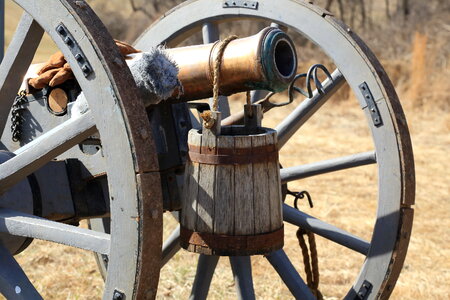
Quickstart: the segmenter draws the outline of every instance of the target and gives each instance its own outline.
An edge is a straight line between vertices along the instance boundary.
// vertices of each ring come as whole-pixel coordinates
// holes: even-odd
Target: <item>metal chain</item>
[[[18,142],[20,140],[22,132],[21,131],[23,120],[21,113],[21,111],[25,109],[21,106],[27,102],[26,94],[26,90],[21,90],[16,97],[13,104],[11,114],[11,127],[12,139],[14,142]]]

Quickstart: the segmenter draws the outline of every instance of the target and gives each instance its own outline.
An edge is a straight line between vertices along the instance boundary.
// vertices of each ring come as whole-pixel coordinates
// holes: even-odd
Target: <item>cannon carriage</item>
[[[255,299],[251,269],[251,255],[263,255],[296,299],[314,299],[318,296],[310,289],[294,267],[278,239],[269,236],[281,228],[284,221],[361,254],[365,259],[353,285],[348,287],[347,299],[386,299],[391,294],[403,265],[412,225],[414,197],[414,165],[408,130],[400,104],[390,81],[376,58],[350,28],[336,20],[331,14],[307,2],[290,0],[230,1],[190,0],[171,10],[144,32],[134,46],[147,53],[162,43],[172,51],[180,69],[181,85],[200,68],[204,79],[183,97],[173,97],[148,106],[139,91],[131,73],[104,26],[85,2],[64,0],[46,1],[16,1],[24,13],[0,68],[0,123],[2,130],[0,160],[0,249],[1,253],[0,292],[9,299],[41,299],[39,294],[13,257],[26,249],[33,239],[42,239],[95,252],[105,281],[103,299],[154,299],[157,293],[160,269],[183,247],[200,254],[191,299],[207,298],[213,272],[221,255],[229,256],[239,299]],[[375,201],[377,208],[369,241],[290,206],[285,200],[289,183],[310,177],[372,164],[376,164],[377,192]],[[350,87],[366,120],[374,147],[372,151],[296,166],[278,164],[278,157],[294,135],[345,83]],[[244,113],[230,112],[226,97],[221,97],[217,108],[223,120],[215,119],[221,130],[204,127],[195,115],[209,109],[208,104],[190,101],[212,96],[214,71],[221,26],[237,20],[263,21],[272,28],[256,39],[259,51],[269,32],[282,35],[282,42],[272,41],[266,58],[274,64],[262,76],[265,85],[248,75],[236,76],[232,68],[250,69],[250,63],[226,64],[244,55],[249,45],[235,41],[235,55],[227,56],[227,48],[232,52],[233,44],[224,45],[222,86],[216,87],[222,95],[255,90]],[[75,85],[59,86],[67,96],[67,106],[58,112],[49,105],[53,89],[32,90],[17,99],[17,95],[44,32],[49,34],[72,68]],[[317,74],[327,68],[297,66],[306,73],[295,80],[306,78],[309,88],[304,91],[294,85],[297,63],[294,55],[302,56],[301,47],[288,40],[290,34],[309,39],[333,61],[335,68],[323,82]],[[247,114],[254,110],[256,119],[278,106],[261,89],[278,91],[289,87],[286,105],[292,110],[273,130],[263,131],[274,135],[271,148],[257,142],[261,121],[250,121]],[[203,41],[212,47],[197,46],[198,58],[177,46],[197,32],[202,32]],[[174,215],[182,224],[163,242],[163,213]],[[88,107],[73,118],[71,110],[80,91],[84,94]],[[11,119],[14,109],[20,111],[20,136],[14,139]],[[219,152],[219,137],[234,137],[232,151]],[[267,74],[283,75],[282,89],[272,84],[277,80]],[[240,174],[238,179],[228,180],[239,168],[255,170]],[[203,142],[194,147],[199,135],[204,142],[209,136],[214,142],[205,148]],[[291,101],[298,90],[305,94],[303,102]],[[79,220],[89,219],[90,229],[78,227]],[[219,217],[228,231],[217,231]],[[257,220],[270,229],[256,231]],[[214,149],[209,159],[204,155],[207,148]],[[229,129],[243,121],[242,129]],[[263,64],[256,50],[257,65]],[[253,226],[249,231],[243,230],[247,223]],[[275,169],[258,169],[261,164]],[[278,216],[280,226],[272,226]],[[240,195],[238,185],[246,188]]]

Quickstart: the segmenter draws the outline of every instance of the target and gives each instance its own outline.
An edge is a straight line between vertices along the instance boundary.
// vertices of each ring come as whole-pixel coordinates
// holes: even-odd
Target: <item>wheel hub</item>
[[[34,214],[34,198],[32,189],[29,178],[23,180],[5,192],[4,194],[0,195],[0,208],[5,208],[30,214]],[[0,244],[2,244],[14,255],[19,253],[22,251],[31,243],[32,239],[21,237],[13,236],[6,233],[0,233]],[[4,151],[0,151],[0,165],[15,156],[12,152]]]

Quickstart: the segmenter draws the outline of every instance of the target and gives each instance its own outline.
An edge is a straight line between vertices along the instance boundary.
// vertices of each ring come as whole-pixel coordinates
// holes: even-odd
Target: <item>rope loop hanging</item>
[[[307,279],[307,285],[318,300],[322,300],[324,298],[318,288],[319,286],[319,275],[318,258],[316,245],[314,233],[303,229],[304,228],[299,228],[297,232],[297,236],[301,250],[303,255],[304,267]],[[304,237],[305,235],[308,237],[309,251],[306,241]]]
[[[220,71],[224,53],[226,48],[230,42],[238,38],[236,35],[232,35],[222,41],[219,47],[217,55],[215,59],[214,65],[213,82],[213,108],[212,106],[213,111],[218,111],[219,90],[220,86]]]
[[[224,52],[229,43],[234,40],[238,38],[236,35],[233,35],[220,42],[220,45],[218,50],[217,55],[214,61],[213,78],[213,100],[212,111],[216,112],[218,111],[219,107],[219,101],[220,79],[220,71]],[[203,126],[208,129],[212,129],[214,126],[216,121],[213,117],[211,111],[206,111],[200,114],[200,115],[203,120]]]

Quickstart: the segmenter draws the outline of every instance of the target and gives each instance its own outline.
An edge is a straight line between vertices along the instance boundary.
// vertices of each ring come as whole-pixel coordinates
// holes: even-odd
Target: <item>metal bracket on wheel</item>
[[[369,281],[365,280],[362,285],[358,292],[356,300],[357,299],[363,300],[368,298],[367,297],[371,291],[372,289],[372,285]]]
[[[373,122],[376,127],[382,126],[383,124],[380,113],[372,94],[366,82],[363,83],[359,85],[359,87],[363,95],[366,102],[372,118]]]
[[[227,1],[223,1],[223,8],[244,8],[257,10],[258,8],[258,1],[242,0],[225,0]]]
[[[78,63],[85,77],[88,77],[92,72],[93,74],[93,69],[80,47],[76,42],[76,41],[72,35],[65,26],[64,24],[60,23],[56,28],[57,33],[58,33],[63,40],[66,45],[68,46]]]

